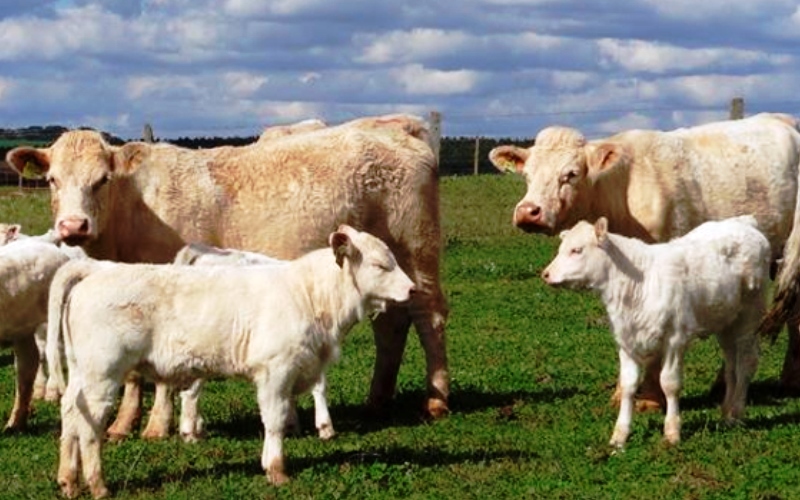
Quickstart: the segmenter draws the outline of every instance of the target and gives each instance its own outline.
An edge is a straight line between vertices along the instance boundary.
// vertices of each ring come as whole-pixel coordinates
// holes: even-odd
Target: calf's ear
[[[151,150],[151,146],[145,143],[139,142],[130,142],[116,149],[113,153],[113,169],[116,174],[129,175],[136,171],[144,162],[148,157]]]
[[[521,173],[530,154],[529,150],[524,148],[508,145],[504,145],[493,148],[489,154],[489,159],[496,168],[502,172],[512,172]]]
[[[32,179],[43,179],[50,167],[50,152],[49,148],[40,149],[26,146],[11,149],[6,156],[7,163],[19,173],[22,177]]]
[[[336,260],[337,265],[342,268],[344,259],[352,255],[352,243],[350,237],[342,231],[336,231],[338,232],[331,233],[329,237],[329,244],[333,250]]]
[[[7,241],[14,240],[19,234],[21,230],[21,224],[10,224],[6,230],[6,237]]]

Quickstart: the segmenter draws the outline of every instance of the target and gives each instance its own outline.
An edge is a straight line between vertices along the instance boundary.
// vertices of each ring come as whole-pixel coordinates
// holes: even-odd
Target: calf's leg
[[[45,399],[45,395],[47,382],[47,378],[44,367],[47,326],[47,324],[43,322],[37,329],[35,333],[35,341],[39,355],[39,362],[33,386],[33,391],[32,398],[35,400],[40,400]]]
[[[14,404],[11,414],[5,428],[9,430],[21,430],[25,428],[29,414],[34,382],[39,364],[39,353],[33,335],[28,335],[14,342],[15,365],[16,371],[16,390]]]
[[[335,432],[327,403],[327,382],[325,373],[322,373],[317,382],[313,387],[311,392],[314,400],[315,412],[315,423],[320,439],[327,440],[331,439],[335,436]]]
[[[641,412],[658,411],[666,406],[666,400],[660,385],[660,374],[662,361],[660,356],[653,356],[645,366],[642,380],[635,398],[635,410]],[[622,392],[618,383],[611,398],[613,406],[619,406]]]
[[[272,484],[278,486],[286,483],[289,479],[286,474],[282,446],[284,427],[288,418],[291,401],[291,388],[294,384],[289,382],[287,375],[278,371],[274,371],[268,374],[261,374],[254,378],[257,391],[257,400],[265,432],[265,436],[261,460],[262,467],[265,471],[268,481]]]
[[[60,455],[57,476],[57,481],[63,495],[68,498],[75,498],[79,493],[78,477],[80,472],[80,457],[79,440],[76,420],[84,418],[77,409],[76,400],[77,390],[75,381],[67,386],[61,401],[61,416],[62,428],[60,442]]]
[[[203,379],[198,379],[193,382],[189,388],[180,392],[181,404],[181,412],[179,429],[182,439],[186,442],[197,442],[202,436],[204,422],[199,412],[198,404],[200,394],[203,384]]]
[[[664,355],[662,368],[660,376],[660,383],[666,397],[666,413],[664,423],[664,437],[667,442],[672,445],[679,443],[680,439],[680,430],[681,424],[679,410],[679,399],[682,388],[682,367],[683,355],[682,348],[668,348]]]
[[[623,349],[619,349],[618,352],[620,365],[619,384],[621,390],[620,407],[618,417],[609,444],[617,448],[622,448],[630,434],[630,430],[634,406],[634,400],[635,394],[639,381],[639,366]]]
[[[109,378],[100,378],[89,375],[83,380],[92,381],[83,385],[76,399],[78,408],[83,417],[77,420],[77,427],[79,440],[80,452],[84,478],[94,498],[105,498],[109,493],[103,477],[101,456],[105,424],[113,403],[119,384]]]

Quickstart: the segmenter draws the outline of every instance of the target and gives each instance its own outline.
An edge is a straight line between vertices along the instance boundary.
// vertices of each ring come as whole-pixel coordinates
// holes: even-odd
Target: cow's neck
[[[104,230],[97,239],[85,247],[89,255],[96,258],[125,262],[133,262],[165,263],[171,261],[179,249],[185,244],[183,238],[159,217],[145,202],[133,179],[129,178],[118,178],[113,184],[110,199],[110,215]]]
[[[631,210],[630,198],[637,195],[632,188],[632,176],[641,176],[640,172],[632,172],[634,165],[616,169],[612,172],[600,176],[593,182],[592,193],[587,203],[591,217],[583,217],[592,222],[601,216],[605,216],[609,222],[609,229],[615,233],[649,242],[657,241],[653,232],[642,219],[639,214],[635,214]],[[658,196],[654,192],[651,196]]]

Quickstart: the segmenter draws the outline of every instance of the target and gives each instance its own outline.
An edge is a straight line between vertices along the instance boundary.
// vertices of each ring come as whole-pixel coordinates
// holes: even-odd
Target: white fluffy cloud
[[[124,137],[138,136],[145,121],[152,122],[159,136],[253,134],[264,125],[316,117],[335,122],[367,114],[404,111],[425,114],[434,109],[443,113],[448,135],[531,136],[554,121],[579,127],[590,135],[628,127],[670,128],[725,114],[730,98],[744,95],[748,112],[771,110],[800,114],[800,99],[795,98],[800,78],[800,8],[795,0],[689,0],[616,2],[612,0],[466,0],[462,2],[365,0],[330,1],[320,0],[6,0],[0,6],[0,107],[1,127],[47,124],[99,126]]]

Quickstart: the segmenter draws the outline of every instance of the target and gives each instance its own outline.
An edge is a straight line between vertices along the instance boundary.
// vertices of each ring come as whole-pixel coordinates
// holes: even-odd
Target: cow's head
[[[329,243],[335,255],[337,264],[351,273],[356,287],[364,299],[367,306],[366,314],[371,314],[385,311],[388,303],[393,302],[400,303],[408,301],[415,289],[415,284],[400,267],[391,251],[383,241],[368,233],[359,231],[347,225],[341,225],[338,230],[329,236]]]
[[[623,150],[613,143],[587,143],[583,135],[575,129],[563,127],[547,127],[537,135],[534,146],[527,148],[506,145],[494,148],[488,156],[498,170],[516,172],[524,175],[527,185],[527,193],[516,206],[513,219],[515,225],[527,232],[539,232],[551,235],[569,227],[579,220],[602,214],[590,214],[594,182],[604,173],[622,162]]]
[[[55,229],[62,240],[71,245],[81,245],[97,237],[104,230],[111,200],[111,185],[115,177],[128,175],[136,169],[149,151],[144,144],[132,143],[119,147],[109,145],[98,132],[87,130],[66,131],[49,148],[19,147],[7,152],[7,162],[20,174],[30,178],[43,178],[49,181],[51,192],[51,207],[55,222]]]
[[[608,220],[601,216],[594,224],[584,221],[580,221],[570,230],[561,232],[561,243],[556,256],[542,273],[542,277],[548,285],[582,289],[587,288],[592,289],[600,287],[608,280],[609,258],[606,250],[609,244],[608,239]]]

